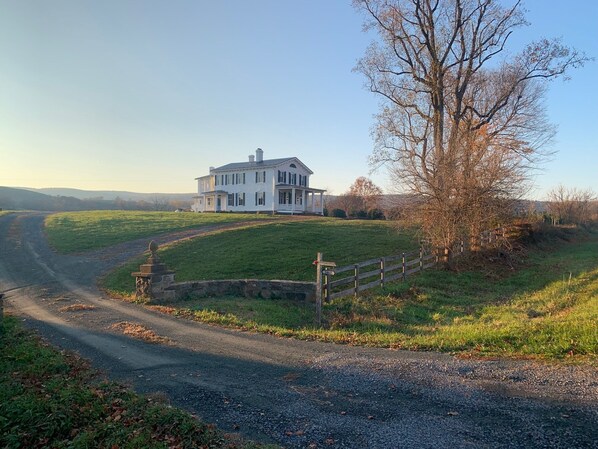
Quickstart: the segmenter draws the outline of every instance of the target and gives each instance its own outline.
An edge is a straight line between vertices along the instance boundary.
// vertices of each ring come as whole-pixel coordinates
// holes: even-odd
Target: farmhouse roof
[[[214,173],[235,170],[268,168],[275,167],[284,163],[291,161],[297,161],[304,167],[312,174],[314,173],[304,164],[295,157],[285,157],[287,158],[270,159],[259,162],[254,161],[252,162],[242,162],[230,163],[216,168],[210,171]]]

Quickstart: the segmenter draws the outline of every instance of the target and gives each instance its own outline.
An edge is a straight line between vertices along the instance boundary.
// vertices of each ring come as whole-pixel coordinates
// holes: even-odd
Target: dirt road
[[[444,448],[552,447],[573,448],[598,447],[598,375],[596,368],[553,366],[524,361],[462,360],[443,354],[406,352],[299,341],[222,329],[158,314],[136,305],[105,298],[96,286],[97,277],[113,266],[142,251],[148,242],[142,241],[74,256],[57,255],[48,247],[42,231],[43,213],[0,215],[0,291],[5,293],[7,311],[23,317],[27,324],[38,329],[51,342],[63,348],[75,350],[114,379],[131,383],[138,392],[162,392],[175,404],[228,431],[266,442],[275,442],[285,447],[380,448]],[[126,337],[110,326],[125,321],[141,324],[168,340],[168,344],[152,344]],[[95,307],[88,310],[70,311],[65,307],[76,303]]]

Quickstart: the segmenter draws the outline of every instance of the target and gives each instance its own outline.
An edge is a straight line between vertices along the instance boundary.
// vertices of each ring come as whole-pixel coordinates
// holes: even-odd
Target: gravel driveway
[[[521,448],[540,447],[581,448],[598,447],[598,369],[590,367],[557,366],[527,361],[491,360],[462,360],[446,354],[397,351],[300,341],[218,328],[156,313],[134,304],[108,299],[96,288],[96,278],[114,265],[142,252],[148,239],[75,256],[57,255],[48,248],[42,230],[44,214],[25,213],[0,216],[0,291],[5,293],[5,307],[59,347],[77,351],[114,379],[128,382],[139,392],[161,393],[177,405],[229,432],[236,432],[254,439],[293,448]],[[125,321],[141,324],[168,340],[161,345],[125,337],[111,326]],[[164,241],[209,231],[205,229],[169,236]],[[72,304],[82,304],[93,309],[67,311]]]

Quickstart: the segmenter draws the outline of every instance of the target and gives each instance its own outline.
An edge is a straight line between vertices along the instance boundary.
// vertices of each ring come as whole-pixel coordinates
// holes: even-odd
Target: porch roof
[[[200,195],[206,195],[223,194],[228,194],[228,192],[223,190],[215,190],[211,191],[204,192]]]
[[[321,189],[290,184],[285,184],[279,183],[274,186],[277,188],[291,189],[293,188],[297,189],[304,190],[316,193],[321,193],[326,192],[326,189]]]

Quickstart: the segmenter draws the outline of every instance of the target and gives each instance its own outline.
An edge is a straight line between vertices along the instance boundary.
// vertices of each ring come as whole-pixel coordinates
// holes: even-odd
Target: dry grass
[[[160,336],[153,331],[139,324],[124,321],[124,322],[115,323],[111,327],[111,329],[121,331],[125,335],[152,343],[159,344],[167,344],[171,342],[171,340],[165,337]]]

